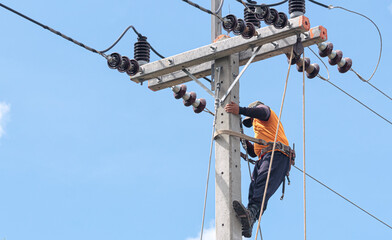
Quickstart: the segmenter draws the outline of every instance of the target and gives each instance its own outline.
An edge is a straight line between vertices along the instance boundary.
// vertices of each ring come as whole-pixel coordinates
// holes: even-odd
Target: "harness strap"
[[[214,139],[216,139],[219,135],[223,135],[224,134],[238,137],[261,145],[266,146],[268,146],[261,150],[261,155],[265,154],[267,152],[272,150],[273,148],[273,142],[267,142],[264,140],[251,137],[244,134],[240,133],[230,130],[217,130],[214,135]],[[292,150],[290,146],[284,145],[284,144],[280,142],[276,142],[275,150],[280,150],[287,154],[290,158],[295,155],[294,150]]]

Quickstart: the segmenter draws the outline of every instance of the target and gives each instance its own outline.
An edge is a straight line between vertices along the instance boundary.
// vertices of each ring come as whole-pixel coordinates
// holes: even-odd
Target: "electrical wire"
[[[187,0],[182,0],[182,1],[187,3],[192,6],[199,9],[200,10],[207,13],[211,15],[213,15],[223,22],[224,21],[223,18],[216,13],[215,13],[210,10],[200,6],[200,5],[197,4],[191,1]]]
[[[218,95],[220,89],[219,84],[215,92],[215,112],[213,122],[212,138],[211,139],[210,152],[208,165],[207,176],[205,194],[204,203],[202,220],[201,229],[200,240],[204,239],[203,238],[204,224],[205,220],[205,216],[207,201],[208,192],[209,184],[210,173],[212,158],[212,152],[214,140],[214,136],[216,124],[217,114],[219,103]]]
[[[97,50],[88,46],[69,37],[68,36],[61,33],[31,18],[1,3],[0,2],[0,6],[18,15],[23,18],[24,18],[33,23],[65,39],[87,50],[98,54],[104,57],[104,58],[108,58],[104,53]]]
[[[336,85],[329,81],[325,81],[332,85],[336,88],[338,89],[354,100],[356,101],[369,110],[384,120],[391,125],[392,125],[392,122],[387,119],[369,107],[351,95]]]
[[[354,206],[367,214],[378,221],[386,226],[391,229],[392,229],[392,226],[390,225],[389,225],[372,214],[362,208],[347,198],[337,192],[331,188],[327,186],[327,185],[320,181],[315,178],[307,173],[304,174],[321,185],[329,190]],[[296,166],[293,167],[295,168],[301,172],[304,173],[304,171]]]
[[[328,6],[319,2],[312,0],[308,0],[311,2],[328,9],[341,9],[348,12],[359,15],[360,16],[370,21],[375,27],[378,33],[380,41],[380,49],[379,54],[378,61],[374,70],[370,77],[367,80],[365,79],[358,73],[352,68],[351,71],[352,71],[356,74],[358,78],[364,82],[368,82],[372,79],[376,72],[380,63],[383,49],[383,44],[381,31],[380,30],[376,23],[371,19],[365,15],[352,10],[350,10],[340,6],[336,6],[330,5]],[[374,87],[377,91],[378,89]],[[390,98],[389,96],[386,97]]]
[[[382,39],[382,35],[380,30],[375,22],[365,15],[348,9],[338,6],[329,6],[329,9],[335,9],[335,8],[344,10],[348,12],[356,14],[365,18],[368,20],[374,25],[378,32],[380,40],[380,49],[378,61],[376,66],[372,74],[369,79],[365,79],[359,74],[352,69],[352,70],[362,81],[367,82],[371,80],[375,74],[378,68],[379,64],[381,60],[383,45]]]
[[[285,0],[277,3],[271,4],[263,4],[263,5],[252,3],[248,0],[248,3],[244,3],[244,2],[240,0],[236,0],[236,1],[247,5],[248,6],[252,6],[259,7],[264,6],[271,7],[280,5],[285,3],[289,1],[287,0]]]
[[[219,13],[221,10],[223,6],[224,2],[224,0],[221,0],[221,2],[218,8],[217,9],[216,11],[215,9],[215,14],[219,14]]]
[[[305,159],[306,154],[305,147],[306,147],[305,136],[305,90],[305,52],[304,50],[303,55],[302,71],[303,73],[303,99],[302,103],[303,113],[302,115],[303,119],[303,167],[304,171],[303,178],[303,196],[304,216],[304,239],[306,240],[307,236],[307,218],[306,209],[307,211],[306,204],[306,174],[305,176],[306,170],[306,157]]]

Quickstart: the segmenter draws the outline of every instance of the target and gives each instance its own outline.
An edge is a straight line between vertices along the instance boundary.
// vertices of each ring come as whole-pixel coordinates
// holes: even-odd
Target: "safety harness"
[[[222,134],[229,135],[239,137],[240,139],[244,139],[267,147],[263,148],[261,151],[260,156],[262,156],[267,153],[267,152],[272,151],[274,142],[267,142],[264,140],[251,137],[246,135],[242,133],[240,133],[230,130],[217,130],[214,135],[215,140],[219,135],[224,135]],[[282,191],[282,195],[280,199],[283,200],[284,196],[285,188],[285,181],[287,177],[288,185],[290,185],[289,173],[291,169],[291,165],[294,165],[295,161],[296,154],[295,153],[295,146],[293,143],[293,148],[284,144],[280,142],[276,142],[275,146],[275,150],[279,150],[286,154],[289,158],[290,163],[289,164],[289,168],[286,174],[286,178],[283,179]],[[247,158],[247,154],[243,154],[241,151],[241,157],[247,161],[248,161],[253,164],[257,163],[261,158],[258,160],[254,160]]]

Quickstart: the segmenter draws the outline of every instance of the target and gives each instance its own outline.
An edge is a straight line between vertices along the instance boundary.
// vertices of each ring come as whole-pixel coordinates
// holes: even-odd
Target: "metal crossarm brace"
[[[287,53],[291,51],[291,47],[297,42],[297,35],[292,36],[263,45],[256,56],[252,62],[256,62],[262,60],[282,54]],[[148,81],[148,86],[151,90],[156,91],[160,90],[179,84],[193,80],[181,71],[177,71],[172,73],[161,76],[157,79],[152,79]],[[312,28],[307,32],[301,34],[301,40],[304,47],[307,47],[327,40],[327,30],[321,26],[316,27]],[[188,68],[188,71],[194,76],[198,78],[209,76],[211,73],[211,69],[212,61],[209,61],[202,64]],[[239,65],[242,66],[246,64],[252,55],[253,49],[249,49],[240,53],[240,60]]]
[[[257,36],[250,39],[244,39],[243,37],[239,36],[217,42],[183,53],[157,61],[143,65],[140,72],[131,78],[131,80],[138,83],[165,75],[183,69],[210,61],[228,56],[232,54],[242,52],[252,47],[256,47],[294,35],[308,31],[310,28],[309,20],[304,15],[290,20],[288,26],[282,29],[277,29],[272,26],[265,27],[257,30]]]

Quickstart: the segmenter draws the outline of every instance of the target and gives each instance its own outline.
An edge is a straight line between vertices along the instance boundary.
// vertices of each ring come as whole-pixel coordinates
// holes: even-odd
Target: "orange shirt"
[[[277,128],[278,120],[279,120],[277,115],[276,115],[274,111],[270,110],[271,112],[270,116],[268,121],[262,121],[256,118],[253,119],[253,126],[255,134],[255,138],[262,139],[266,141],[267,142],[272,142],[274,141]],[[277,138],[277,142],[281,142],[285,145],[289,146],[289,143],[286,136],[281,121],[279,124],[279,129]],[[261,155],[261,150],[267,146],[260,145],[256,143],[254,145],[254,151],[261,159],[260,153]],[[281,150],[276,150],[279,151]]]

